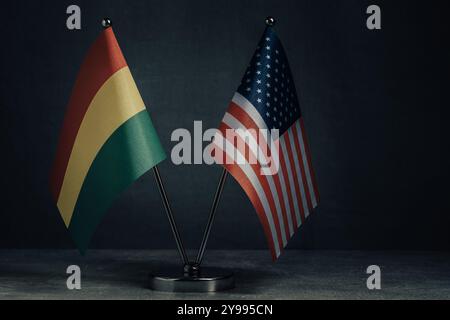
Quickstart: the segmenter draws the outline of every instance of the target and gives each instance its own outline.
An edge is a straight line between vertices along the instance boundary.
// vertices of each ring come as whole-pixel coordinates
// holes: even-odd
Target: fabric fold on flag
[[[80,69],[66,112],[50,180],[51,191],[64,222],[80,251],[84,253],[97,226],[116,197],[143,174],[165,159],[166,156],[154,127],[115,36],[112,28],[106,28],[100,35],[90,49]]]
[[[319,195],[301,111],[294,82],[283,47],[273,28],[268,25],[254,55],[221,123],[212,145],[212,155],[239,183],[254,206],[264,230],[273,259],[277,259],[291,237],[318,205]],[[267,163],[270,159],[278,163],[278,168],[267,175]],[[264,130],[268,132],[279,131],[277,136],[256,134]],[[226,134],[232,129],[236,134],[231,136]],[[269,154],[263,150],[270,150]]]

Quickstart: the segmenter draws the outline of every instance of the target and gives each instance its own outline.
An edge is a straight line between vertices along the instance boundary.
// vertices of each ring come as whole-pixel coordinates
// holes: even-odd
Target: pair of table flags
[[[107,27],[98,37],[88,52],[79,72],[68,106],[62,128],[50,179],[51,191],[63,220],[80,252],[84,254],[97,226],[116,197],[147,171],[166,159],[166,155],[113,31],[112,27]],[[211,156],[235,178],[247,195],[253,205],[263,227],[273,260],[277,259],[289,240],[318,204],[319,196],[301,111],[293,79],[283,47],[272,26],[267,26],[241,83],[235,94],[210,146]],[[237,133],[230,138],[226,133],[231,130]],[[261,131],[278,133],[260,135]]]

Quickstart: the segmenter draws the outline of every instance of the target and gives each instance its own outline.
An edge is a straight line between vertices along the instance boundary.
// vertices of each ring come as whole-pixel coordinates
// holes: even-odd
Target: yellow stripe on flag
[[[128,67],[124,67],[111,76],[104,84],[95,96],[89,107],[81,124],[71,153],[58,201],[57,205],[64,221],[67,227],[69,226],[75,206],[85,178],[96,156],[109,137],[124,123],[129,119],[141,111],[145,109],[144,103],[141,97]]]

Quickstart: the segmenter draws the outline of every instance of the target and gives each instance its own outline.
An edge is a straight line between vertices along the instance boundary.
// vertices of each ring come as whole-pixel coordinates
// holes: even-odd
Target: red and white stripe
[[[290,127],[278,140],[279,145],[278,152],[274,152],[272,137],[268,136],[269,141],[261,141],[261,136],[247,136],[240,135],[240,131],[235,131],[238,135],[238,142],[229,140],[226,134],[226,129],[259,130],[268,130],[266,123],[253,105],[244,97],[236,92],[224,117],[214,140],[213,146],[215,159],[224,166],[243,188],[256,210],[265,232],[274,261],[278,258],[289,239],[293,236],[297,229],[317,206],[319,199],[315,177],[312,169],[310,153],[306,138],[303,122],[301,118]],[[267,172],[267,168],[259,162],[254,163],[248,159],[258,159],[258,149],[271,150],[271,158],[265,156],[266,161],[279,159],[279,167],[277,172],[271,175],[265,175],[261,172]]]

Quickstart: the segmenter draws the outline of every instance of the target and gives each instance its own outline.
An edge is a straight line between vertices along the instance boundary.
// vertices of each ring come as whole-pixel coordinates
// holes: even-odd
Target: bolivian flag
[[[67,110],[51,175],[51,190],[63,220],[80,251],[84,253],[97,226],[116,196],[147,171],[165,159],[165,154],[153,125],[111,27],[102,32],[89,51],[77,78]]]

